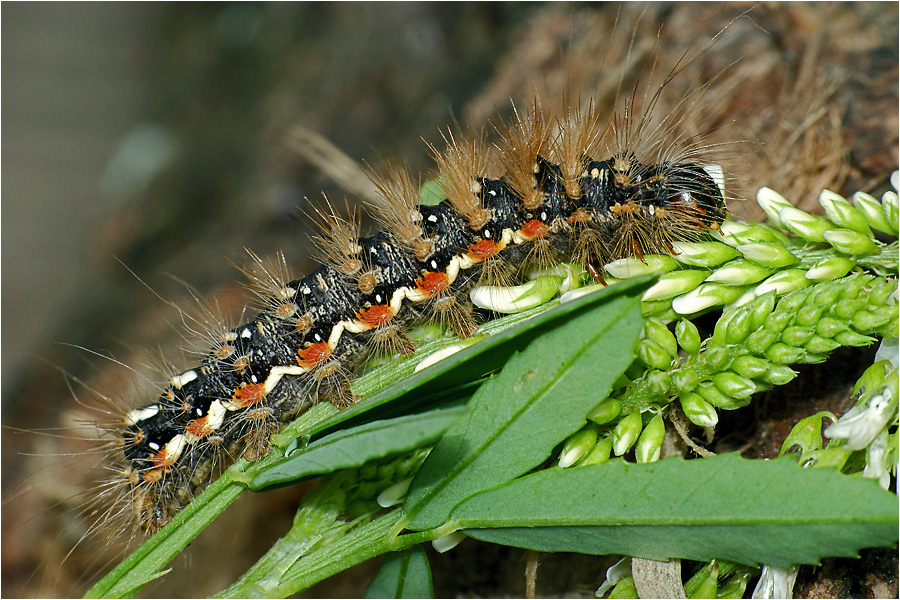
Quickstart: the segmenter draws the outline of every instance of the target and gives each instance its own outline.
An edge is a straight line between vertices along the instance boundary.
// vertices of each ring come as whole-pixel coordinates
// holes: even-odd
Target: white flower
[[[435,551],[439,553],[444,553],[450,550],[463,541],[467,536],[461,532],[457,531],[438,538],[432,541],[432,545]]]
[[[792,597],[792,590],[797,576],[798,570],[798,566],[784,567],[774,567],[767,565],[763,565],[759,581],[751,597],[755,599],[786,599]]]
[[[885,337],[882,341],[876,354],[874,361],[875,362],[882,360],[888,360],[894,369],[900,368],[900,338],[896,337]],[[894,294],[896,295],[897,291],[895,290]]]
[[[385,508],[401,503],[404,499],[412,481],[412,476],[392,485],[383,491],[379,495],[376,500],[379,505]]]
[[[873,394],[866,403],[855,406],[842,416],[838,421],[827,428],[824,433],[827,437],[847,439],[844,447],[850,450],[859,450],[867,447],[886,426],[896,413],[897,405],[896,385],[892,375],[880,389]]]
[[[602,598],[606,592],[616,585],[619,581],[632,574],[632,561],[631,557],[625,557],[609,568],[606,573],[606,579],[597,590],[595,594],[596,598]]]
[[[888,434],[886,430],[882,430],[879,434],[867,449],[866,465],[863,472],[863,477],[873,479],[877,479],[882,489],[888,490],[890,482],[890,464],[885,464],[887,458]]]

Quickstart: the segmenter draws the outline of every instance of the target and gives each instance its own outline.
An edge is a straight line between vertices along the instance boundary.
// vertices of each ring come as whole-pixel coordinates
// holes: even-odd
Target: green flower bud
[[[691,593],[687,594],[687,598],[694,599],[717,598],[719,567],[718,562],[714,561],[707,567],[705,567],[693,577],[689,581],[693,583]]]
[[[680,315],[687,315],[702,311],[712,307],[727,304],[735,300],[743,294],[743,288],[727,286],[713,283],[706,283],[693,290],[674,299],[672,303],[673,310]]]
[[[661,413],[657,413],[645,427],[639,438],[635,447],[635,454],[637,462],[642,463],[656,462],[659,458],[663,441],[665,437],[665,427]]]
[[[719,235],[712,234],[721,242],[733,247],[745,244],[758,243],[785,244],[789,238],[781,232],[767,225],[753,222],[749,223],[727,220],[720,226]]]
[[[713,406],[696,393],[690,392],[679,396],[682,409],[688,419],[696,425],[703,427],[712,427],[716,425],[718,421],[718,414]]]
[[[866,303],[865,299],[849,298],[844,298],[835,304],[831,310],[832,313],[845,320],[848,320],[852,319],[854,315],[865,307]]]
[[[855,261],[845,258],[835,256],[821,259],[816,262],[813,267],[807,270],[805,275],[808,279],[816,281],[830,281],[844,276],[851,271],[856,264]]]
[[[732,410],[746,406],[749,402],[749,398],[740,400],[730,397],[722,393],[711,380],[699,384],[695,390],[704,400],[718,408],[726,410]]]
[[[763,378],[764,381],[773,385],[785,385],[796,377],[797,373],[788,367],[786,366],[774,365]]]
[[[884,305],[897,287],[897,280],[878,279],[877,283],[873,283],[872,288],[868,295],[868,301],[870,305],[875,306]]]
[[[703,355],[709,369],[714,370],[721,370],[726,368],[731,359],[731,349],[723,345],[711,345]]]
[[[837,282],[830,285],[817,285],[815,288],[815,293],[814,297],[809,299],[809,303],[829,306],[835,304],[841,297],[843,293],[841,285]]]
[[[712,242],[697,243],[687,242],[672,242],[674,257],[680,263],[698,267],[716,267],[734,258],[739,254],[736,250],[722,243]]]
[[[594,447],[581,463],[581,466],[597,464],[601,464],[609,460],[612,448],[613,440],[609,435],[598,440]]]
[[[780,332],[773,331],[766,328],[755,331],[748,336],[745,344],[745,348],[752,353],[758,355],[762,354],[773,344],[778,340]]]
[[[563,282],[563,278],[554,276],[541,276],[518,286],[479,286],[472,289],[469,294],[472,301],[478,307],[505,314],[518,313],[541,305],[547,302],[559,293],[559,287]]]
[[[699,382],[699,378],[696,372],[690,368],[683,368],[671,373],[671,384],[678,392],[688,392],[693,390]]]
[[[671,311],[671,300],[670,300],[649,301],[651,302],[642,301],[641,306],[641,313],[644,317],[660,315],[666,311]]]
[[[810,241],[817,242],[825,242],[824,233],[835,228],[834,224],[820,217],[815,216],[790,206],[780,209],[779,216],[784,226],[797,235]]]
[[[804,327],[814,327],[828,307],[824,305],[811,305],[807,304],[798,310],[794,321],[796,325]]]
[[[662,370],[668,370],[671,366],[672,362],[675,357],[671,355],[658,343],[651,339],[644,339],[639,344],[639,348],[638,355],[641,361],[649,367]]]
[[[886,218],[883,209],[882,203],[870,195],[862,192],[857,192],[853,197],[854,206],[863,213],[870,227],[879,231],[890,234],[894,234],[895,232]]]
[[[643,261],[635,258],[622,258],[607,264],[604,268],[609,274],[616,278],[624,279],[638,276],[639,275],[674,271],[678,265],[676,261],[669,255],[655,255],[644,255]]]
[[[659,281],[644,293],[642,300],[646,302],[651,301],[662,300],[679,296],[696,288],[709,276],[709,271],[704,270],[687,269],[672,272],[660,277]]]
[[[663,322],[656,318],[650,317],[645,320],[643,331],[643,336],[647,339],[651,339],[659,344],[665,349],[667,353],[674,357],[678,355],[678,348],[675,336]]]
[[[646,378],[646,383],[649,391],[656,396],[668,396],[672,387],[671,376],[670,372],[667,370],[655,370],[647,373]]]
[[[776,269],[784,268],[799,263],[800,259],[783,246],[772,244],[763,244],[756,243],[752,244],[746,244],[736,247],[745,258],[755,263],[769,268]]]
[[[770,222],[775,226],[784,227],[780,215],[780,211],[784,208],[791,207],[791,204],[782,196],[770,188],[764,187],[757,192],[757,201],[760,206],[765,212]]]
[[[389,463],[379,465],[377,472],[377,479],[382,480],[389,480],[393,479],[396,469],[396,465],[393,461]]]
[[[825,210],[830,220],[839,226],[848,229],[853,230],[871,237],[872,233],[864,214],[854,207],[842,197],[835,193],[828,190],[823,190],[819,197],[819,203]]]
[[[717,600],[725,600],[740,599],[744,597],[746,588],[750,579],[755,573],[748,569],[744,569],[734,574],[721,586],[716,594]]]
[[[792,346],[802,346],[813,337],[813,330],[807,327],[788,326],[782,333],[781,340],[785,343]]]
[[[828,355],[826,354],[810,353],[809,351],[806,351],[800,362],[804,364],[819,364],[826,361],[828,359]]]
[[[898,224],[898,195],[893,192],[886,192],[882,198],[882,206],[885,218],[892,230],[893,235],[897,235],[900,224]]]
[[[730,262],[713,272],[706,280],[708,282],[715,282],[727,285],[748,285],[758,282],[772,274],[772,270],[766,267],[761,266],[742,258]]]
[[[796,363],[803,357],[804,353],[803,349],[787,345],[780,342],[776,342],[767,349],[764,354],[771,362],[777,365],[783,365]],[[809,350],[813,352],[814,350]]]
[[[867,292],[866,288],[871,282],[875,280],[875,276],[867,274],[861,273],[846,278],[840,282],[842,289],[842,299],[854,299],[858,298],[861,292]]]
[[[750,325],[752,320],[752,316],[750,312],[745,310],[739,310],[728,323],[725,335],[725,342],[728,344],[737,344],[741,342],[746,338],[750,331]]]
[[[598,430],[595,425],[589,425],[569,437],[565,442],[558,461],[559,468],[566,468],[576,463],[589,454],[597,444]]]
[[[891,320],[892,315],[888,311],[888,314],[883,314],[873,311],[862,310],[855,313],[851,319],[851,323],[854,328],[859,331],[870,331],[875,330],[887,323]]]
[[[713,376],[712,380],[716,387],[724,394],[736,399],[742,399],[747,398],[757,391],[756,385],[752,381],[733,372],[726,371]]]
[[[874,338],[848,330],[837,334],[833,337],[834,341],[838,343],[842,346],[859,347],[867,346],[874,342]],[[896,331],[896,327],[892,330]]]
[[[639,412],[633,412],[621,419],[613,431],[612,437],[613,441],[613,451],[616,456],[620,456],[626,453],[636,442],[641,432],[643,426],[641,416]]]
[[[772,369],[772,364],[764,359],[749,355],[743,355],[736,358],[730,365],[730,369],[741,376],[752,379],[759,379],[768,373]]]
[[[878,250],[878,245],[870,238],[864,234],[845,229],[837,229],[825,232],[824,236],[828,243],[841,252],[848,254],[859,256],[870,254]]]
[[[587,418],[597,424],[602,425],[613,421],[621,412],[622,408],[620,402],[612,397],[598,404],[588,415]]]
[[[681,319],[676,323],[675,334],[679,346],[691,355],[697,355],[700,350],[702,342],[698,329],[689,319]]]
[[[806,278],[806,274],[804,270],[800,269],[789,269],[779,272],[771,276],[756,287],[754,291],[759,295],[773,290],[778,295],[785,294],[810,285],[810,280]]]
[[[750,329],[754,331],[760,328],[766,321],[766,320],[773,311],[775,306],[775,292],[769,292],[757,297],[743,307],[751,313],[751,320]]]
[[[849,330],[846,324],[833,318],[824,315],[816,324],[815,328],[816,334],[829,339],[840,333]]]

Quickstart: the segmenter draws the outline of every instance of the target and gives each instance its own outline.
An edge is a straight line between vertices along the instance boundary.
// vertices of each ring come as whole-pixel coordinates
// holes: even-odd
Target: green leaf
[[[453,511],[451,518],[473,538],[541,551],[565,551],[592,554],[621,554],[660,560],[678,558],[705,561],[718,557],[749,565],[761,563],[772,565],[817,564],[822,557],[855,556],[860,548],[893,545],[898,539],[898,497],[883,490],[874,481],[848,476],[831,469],[802,469],[792,460],[757,461],[731,454],[691,461],[673,458],[650,464],[630,464],[618,459],[598,466],[540,472],[469,498]]]
[[[300,451],[295,451],[260,473],[250,481],[249,487],[255,491],[274,485],[282,484],[303,478],[361,466],[369,461],[404,452],[435,442],[448,427],[466,411],[463,405],[398,418],[377,421],[353,428],[339,431],[324,437]]]
[[[553,301],[541,307],[492,321],[478,330],[490,336],[418,372],[413,369],[424,356],[417,352],[418,360],[408,360],[387,369],[387,376],[394,383],[385,389],[383,373],[375,377],[364,376],[354,383],[354,391],[367,397],[351,407],[334,414],[313,431],[320,432],[338,426],[356,425],[374,418],[386,418],[408,414],[421,410],[422,404],[433,408],[437,398],[446,398],[449,391],[458,389],[462,384],[479,380],[487,374],[500,370],[512,355],[548,330],[568,321],[591,306],[602,303],[608,298],[623,295],[633,296],[646,288],[652,279],[646,276],[617,283],[595,294],[590,294],[564,304]]]
[[[444,523],[453,507],[472,494],[509,481],[543,462],[555,446],[583,426],[590,410],[609,395],[613,383],[634,359],[634,345],[643,324],[640,314],[640,298],[646,286],[646,279],[643,285],[624,287],[618,285],[602,290],[594,299],[604,302],[572,313],[565,324],[548,331],[510,359],[500,374],[481,387],[472,398],[467,414],[447,431],[427,459],[411,486],[405,506],[411,529],[430,529]]]
[[[380,569],[365,591],[364,598],[433,598],[432,578],[428,560],[420,544],[400,552],[391,552],[385,555],[384,560]]]

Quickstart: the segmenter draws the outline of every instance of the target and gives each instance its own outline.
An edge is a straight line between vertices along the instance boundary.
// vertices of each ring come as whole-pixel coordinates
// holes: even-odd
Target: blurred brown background
[[[244,246],[266,255],[282,250],[298,275],[310,271],[307,240],[310,227],[296,210],[325,190],[340,200],[344,189],[293,150],[293,133],[298,126],[319,133],[356,161],[398,157],[418,172],[431,166],[422,139],[440,142],[439,128],[460,120],[478,125],[539,93],[546,108],[558,107],[563,88],[573,97],[598,96],[603,114],[611,109],[620,77],[625,90],[663,75],[687,48],[691,57],[729,23],[750,8],[667,89],[657,112],[665,112],[689,89],[716,80],[699,94],[696,113],[678,125],[685,130],[711,130],[710,143],[742,141],[722,148],[733,196],[751,197],[762,184],[782,190],[788,198],[811,209],[822,186],[844,193],[884,190],[898,160],[898,20],[896,4],[655,4],[643,5],[495,4],[2,4],[3,136],[2,392],[4,425],[28,429],[71,425],[86,414],[67,390],[64,369],[105,393],[132,387],[136,377],[115,364],[63,343],[77,345],[138,367],[147,361],[143,348],[160,348],[179,367],[178,312],[159,298],[180,303],[192,292],[218,297],[223,311],[238,318],[245,298],[231,262],[245,262]],[[114,551],[99,552],[95,540],[66,557],[85,529],[77,510],[94,456],[43,456],[86,450],[80,443],[5,429],[3,433],[3,596],[81,595],[97,561],[113,560]],[[227,586],[287,526],[301,490],[243,498],[231,511],[229,532],[215,526],[176,566],[176,572],[148,595],[202,596]],[[438,593],[468,597],[522,595],[522,552],[469,542],[432,562]],[[591,595],[605,570],[594,558],[547,558],[538,579],[538,594]],[[794,390],[809,403],[736,425],[759,434],[751,451],[763,456],[779,447],[786,425],[819,404]],[[359,595],[378,565],[370,563],[310,592],[314,595]],[[827,366],[838,399],[866,358],[852,355]],[[753,203],[739,200],[731,205],[735,215],[754,218]],[[870,589],[839,580],[846,595],[865,595]],[[866,579],[851,570],[845,581]],[[647,74],[655,56],[662,66]]]

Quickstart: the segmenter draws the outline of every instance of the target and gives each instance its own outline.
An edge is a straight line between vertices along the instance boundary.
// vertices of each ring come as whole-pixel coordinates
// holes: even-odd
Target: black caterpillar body
[[[269,436],[322,396],[342,408],[355,401],[349,387],[353,370],[372,349],[409,353],[415,348],[403,331],[410,322],[432,319],[448,324],[461,338],[475,331],[468,294],[476,284],[501,280],[498,274],[530,261],[577,260],[599,279],[600,267],[611,259],[672,250],[670,243],[719,226],[727,214],[722,192],[712,177],[695,162],[661,159],[655,164],[641,164],[633,154],[622,152],[600,162],[587,155],[597,147],[585,146],[572,158],[570,136],[582,135],[586,125],[559,123],[559,132],[553,139],[540,125],[542,117],[536,110],[506,131],[506,145],[499,150],[507,173],[500,179],[485,178],[483,150],[474,138],[449,136],[449,149],[436,154],[447,198],[436,205],[418,205],[418,191],[403,170],[377,180],[383,199],[377,214],[386,231],[359,238],[354,226],[342,218],[325,214],[320,248],[324,263],[303,278],[284,282],[270,272],[252,275],[266,308],[252,321],[214,336],[214,345],[199,365],[173,378],[158,400],[129,412],[115,431],[121,440],[116,478],[124,483],[131,513],[141,528],[151,532],[163,526],[207,482],[214,467],[229,457],[257,458],[267,452]]]

